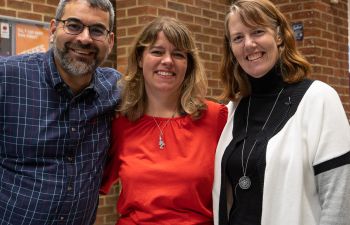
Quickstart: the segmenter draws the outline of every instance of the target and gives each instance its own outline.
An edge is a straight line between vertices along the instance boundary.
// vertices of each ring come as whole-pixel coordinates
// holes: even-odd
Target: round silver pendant
[[[239,180],[239,184],[240,188],[245,190],[250,188],[251,184],[251,181],[249,177],[247,176],[242,176]]]

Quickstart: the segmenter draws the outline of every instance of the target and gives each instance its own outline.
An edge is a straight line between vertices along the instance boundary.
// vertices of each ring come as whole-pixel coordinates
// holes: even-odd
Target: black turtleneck
[[[281,89],[281,88],[285,86],[279,67],[273,67],[267,74],[259,78],[255,78],[251,76],[248,75],[248,78],[251,85],[252,91],[252,95],[267,94],[277,94]]]
[[[273,69],[261,78],[254,78],[248,75],[252,91],[251,96],[242,99],[235,113],[234,130],[234,139],[228,147],[232,152],[228,159],[227,163],[226,172],[232,185],[234,203],[229,218],[230,218],[229,225],[260,225],[262,208],[262,200],[264,173],[266,163],[265,160],[267,138],[275,127],[274,122],[277,115],[276,112],[277,103],[273,110],[273,106],[277,99],[280,103],[285,84],[278,70],[275,66]],[[246,170],[246,174],[251,180],[251,187],[245,190],[241,189],[238,184],[238,180],[243,176],[242,159],[242,151],[244,139],[245,143],[243,151],[243,165]],[[250,98],[250,103],[247,134],[246,131],[248,106]],[[262,131],[262,126],[267,121],[264,131]],[[267,119],[272,110],[272,113],[268,121]],[[254,142],[256,142],[255,146],[253,147]]]
[[[266,153],[268,141],[282,129],[287,122],[295,113],[302,98],[312,82],[306,79],[300,82],[289,84],[283,82],[279,67],[275,67],[261,78],[249,77],[252,92],[250,96],[241,99],[234,113],[232,135],[232,140],[226,149],[222,158],[221,167],[221,179],[222,183],[220,191],[219,212],[219,225],[260,225],[261,221],[264,183],[264,178],[266,163]],[[246,174],[251,180],[251,185],[249,189],[241,189],[238,184],[239,179],[243,176],[242,161]],[[228,191],[232,191],[233,203],[231,210],[227,216]],[[247,115],[249,102],[250,100],[248,128],[246,133]],[[228,181],[231,185],[233,190],[226,190]],[[250,152],[249,160],[247,164],[247,159]],[[261,129],[266,122],[264,130]],[[244,141],[245,146],[242,152]],[[251,147],[256,142],[254,148]]]

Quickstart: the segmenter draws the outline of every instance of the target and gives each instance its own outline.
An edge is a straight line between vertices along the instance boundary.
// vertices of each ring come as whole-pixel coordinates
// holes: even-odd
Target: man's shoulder
[[[95,76],[95,87],[99,92],[100,96],[104,96],[109,102],[111,98],[115,99],[115,103],[120,97],[120,90],[117,84],[118,81],[121,77],[121,75],[116,69],[107,67],[99,67],[96,69]]]
[[[110,67],[98,67],[96,70],[98,74],[107,78],[112,77],[110,78],[115,78],[119,79],[121,77],[121,73],[115,69]]]
[[[45,57],[45,53],[34,53],[30,54],[23,54],[10,56],[6,56],[0,57],[0,64],[9,65],[17,65],[20,63],[38,64],[38,63],[42,62]]]
[[[16,80],[19,79],[24,79],[25,76],[30,75],[37,74],[41,69],[45,59],[45,53],[34,53],[32,54],[26,54],[16,55],[12,56],[0,57],[0,78],[3,79],[6,77]],[[37,77],[38,80],[40,76],[32,76],[31,76],[33,79],[33,77]],[[18,75],[21,74],[21,76]]]

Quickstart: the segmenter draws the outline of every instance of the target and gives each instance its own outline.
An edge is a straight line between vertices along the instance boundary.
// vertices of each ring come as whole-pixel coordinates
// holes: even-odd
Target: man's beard
[[[59,62],[64,70],[69,74],[73,76],[81,76],[85,75],[92,74],[98,66],[102,63],[100,59],[99,61],[97,58],[99,51],[97,47],[90,45],[84,45],[77,43],[74,44],[70,42],[65,43],[63,49],[58,49],[57,45],[55,40],[52,44],[52,46],[54,53],[55,58],[58,59]],[[72,57],[69,55],[69,51],[70,47],[92,50],[95,52],[95,56],[94,56],[93,60],[86,60],[82,58],[76,59]]]

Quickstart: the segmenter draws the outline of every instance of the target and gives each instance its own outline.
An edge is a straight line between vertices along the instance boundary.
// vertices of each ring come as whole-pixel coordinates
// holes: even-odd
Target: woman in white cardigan
[[[213,196],[214,208],[214,223],[218,225],[350,225],[350,127],[343,107],[336,91],[328,85],[320,81],[312,81],[305,78],[310,72],[310,65],[297,50],[292,30],[286,19],[278,9],[269,0],[237,0],[231,7],[225,22],[225,40],[224,57],[221,74],[224,85],[224,98],[230,100],[228,121],[220,139],[216,154]]]

